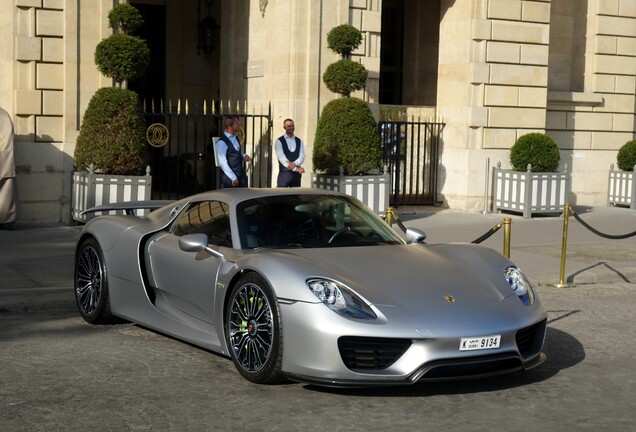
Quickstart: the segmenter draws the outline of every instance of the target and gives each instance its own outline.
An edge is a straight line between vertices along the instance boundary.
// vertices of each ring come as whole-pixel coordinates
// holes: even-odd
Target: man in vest
[[[303,142],[299,138],[294,135],[295,128],[294,121],[288,118],[284,120],[284,128],[286,133],[276,140],[275,148],[279,164],[279,174],[277,180],[277,187],[299,187],[301,184],[301,175],[305,171],[301,166],[305,158],[305,154]]]
[[[221,188],[242,187],[248,187],[248,180],[245,169],[244,163],[250,161],[249,155],[242,153],[237,135],[240,128],[238,116],[233,115],[225,117],[224,122],[225,130],[221,135],[216,144],[217,162],[221,169]]]

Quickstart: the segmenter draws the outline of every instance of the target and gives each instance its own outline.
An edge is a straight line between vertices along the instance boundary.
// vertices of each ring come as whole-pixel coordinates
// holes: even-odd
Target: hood
[[[432,245],[408,245],[289,250],[285,252],[313,261],[315,269],[325,269],[310,276],[321,276],[335,279],[347,285],[371,303],[382,309],[398,308],[402,313],[435,314],[450,305],[447,296],[454,297],[453,311],[458,312],[474,313],[476,309],[484,311],[495,310],[507,297],[515,296],[504,277],[503,269],[512,263],[492,249],[475,245],[451,244]]]

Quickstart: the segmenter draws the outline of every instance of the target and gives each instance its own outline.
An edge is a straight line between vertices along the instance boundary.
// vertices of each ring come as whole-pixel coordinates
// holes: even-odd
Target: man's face
[[[240,128],[240,124],[238,119],[235,119],[232,124],[231,127],[232,130],[234,134],[238,133],[238,132]]]
[[[287,134],[291,136],[292,135],[293,135],[295,130],[295,126],[293,121],[286,121],[284,124],[284,128]]]

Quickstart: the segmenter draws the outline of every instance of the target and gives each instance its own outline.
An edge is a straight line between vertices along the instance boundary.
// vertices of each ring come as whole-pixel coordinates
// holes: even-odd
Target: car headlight
[[[364,301],[350,289],[344,285],[333,280],[320,278],[307,279],[307,285],[316,297],[332,310],[341,315],[347,318],[364,319],[376,319],[377,316],[365,301]]]
[[[531,284],[519,268],[512,266],[510,266],[503,270],[507,282],[515,293],[526,306],[534,304],[535,299],[535,295]]]

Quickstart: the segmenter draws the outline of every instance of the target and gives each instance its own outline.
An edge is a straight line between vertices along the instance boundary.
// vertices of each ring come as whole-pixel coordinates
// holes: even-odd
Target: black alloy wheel
[[[278,382],[282,380],[281,368],[283,347],[279,308],[272,290],[268,283],[258,273],[248,273],[240,279],[231,292],[226,317],[226,335],[231,356],[236,368],[243,377],[252,382],[262,384],[269,384]]]
[[[84,319],[89,323],[96,324],[108,323],[113,321],[113,316],[110,312],[107,272],[103,254],[99,245],[94,238],[88,238],[81,243],[77,250],[75,262],[74,293],[79,312]]]

